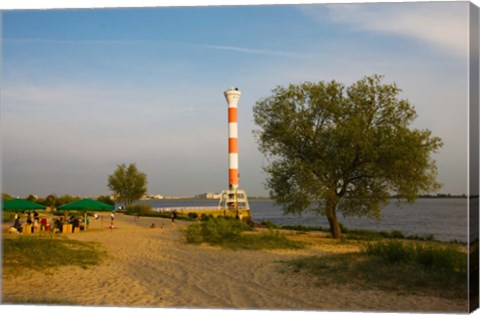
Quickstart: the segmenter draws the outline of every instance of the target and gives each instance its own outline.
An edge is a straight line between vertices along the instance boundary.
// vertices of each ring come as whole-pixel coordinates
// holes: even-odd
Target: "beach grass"
[[[243,222],[230,218],[216,217],[197,223],[190,224],[184,232],[185,236],[187,242],[196,244],[205,243],[235,250],[240,249],[254,250],[267,249],[298,249],[303,248],[307,245],[302,242],[290,240],[290,239],[278,231],[270,230],[266,232],[255,232],[250,226]]]
[[[304,272],[314,277],[314,281],[320,285],[327,283],[353,286],[359,289],[374,289],[395,291],[399,294],[414,294],[435,296],[452,299],[465,299],[467,295],[467,255],[451,245],[425,244],[418,242],[410,243],[393,240],[369,243],[364,246],[363,250],[357,253],[347,253],[323,256],[309,257],[280,262],[285,267],[280,270],[284,272],[290,271],[295,273]]]
[[[5,273],[14,275],[29,270],[44,270],[47,268],[52,268],[69,265],[87,268],[100,263],[106,254],[99,249],[97,244],[88,242],[82,242],[51,235],[36,235],[34,236],[24,236],[3,238],[3,267]]]

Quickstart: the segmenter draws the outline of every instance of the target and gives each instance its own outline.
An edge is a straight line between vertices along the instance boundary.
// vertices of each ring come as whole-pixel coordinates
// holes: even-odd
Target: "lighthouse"
[[[228,190],[226,190],[221,193],[220,206],[225,211],[225,215],[228,212],[234,211],[236,217],[241,218],[250,216],[249,206],[245,190],[239,190],[239,168],[238,123],[238,103],[242,92],[237,88],[231,88],[223,92],[228,105],[228,168]]]
[[[238,158],[238,102],[240,98],[241,93],[237,88],[233,89],[233,88],[225,91],[224,93],[228,106],[228,146],[229,168],[229,189],[238,189],[239,185]]]

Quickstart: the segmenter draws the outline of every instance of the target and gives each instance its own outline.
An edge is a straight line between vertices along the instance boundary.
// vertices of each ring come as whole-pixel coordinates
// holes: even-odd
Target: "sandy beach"
[[[466,312],[466,300],[453,300],[421,295],[400,295],[394,292],[365,289],[359,290],[348,286],[326,283],[318,285],[301,273],[281,272],[279,261],[305,256],[326,255],[341,251],[357,251],[357,246],[337,246],[322,241],[322,234],[311,232],[302,236],[307,241],[316,241],[316,245],[300,250],[267,250],[257,251],[241,250],[233,251],[205,245],[198,246],[185,243],[181,231],[189,222],[178,221],[174,227],[168,219],[138,217],[116,215],[116,228],[112,231],[108,229],[108,215],[104,214],[104,220],[92,220],[90,230],[79,234],[66,234],[67,238],[96,243],[107,253],[103,263],[86,269],[79,267],[63,267],[42,272],[33,272],[15,277],[3,274],[2,303],[9,304],[24,300],[61,301],[74,305],[97,306],[127,306],[183,308],[262,309],[282,310],[359,311],[451,312]],[[148,228],[154,222],[158,228]]]

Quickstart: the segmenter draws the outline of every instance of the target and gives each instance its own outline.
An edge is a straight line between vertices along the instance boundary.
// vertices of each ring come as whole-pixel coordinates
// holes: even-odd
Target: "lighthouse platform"
[[[178,215],[185,216],[189,216],[189,214],[195,213],[199,219],[203,216],[208,216],[210,215],[216,217],[220,216],[231,217],[242,219],[247,219],[251,218],[250,209],[247,197],[245,191],[236,189],[234,190],[228,190],[222,191],[220,200],[218,206],[176,207],[152,208],[153,211],[166,214],[170,214],[175,211]]]

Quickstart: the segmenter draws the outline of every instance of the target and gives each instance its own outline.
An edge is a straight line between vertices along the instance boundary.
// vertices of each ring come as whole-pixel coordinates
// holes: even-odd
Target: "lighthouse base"
[[[221,192],[221,197],[219,201],[219,209],[223,210],[227,216],[234,216],[240,219],[250,218],[250,209],[247,196],[245,190],[233,189],[228,189],[230,190],[225,190]]]

